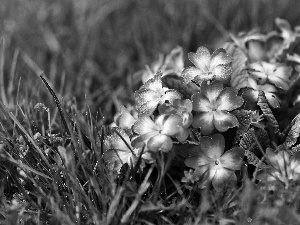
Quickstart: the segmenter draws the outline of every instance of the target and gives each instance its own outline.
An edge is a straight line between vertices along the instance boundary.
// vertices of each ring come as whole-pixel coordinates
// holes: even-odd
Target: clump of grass
[[[223,2],[215,0],[209,1],[141,1],[126,0],[77,2],[69,1],[42,1],[39,5],[33,1],[23,2],[6,0],[0,8],[1,25],[0,67],[0,224],[259,224],[264,221],[270,224],[299,224],[299,181],[281,180],[275,186],[271,183],[257,185],[258,170],[271,163],[266,160],[267,156],[280,157],[296,160],[296,156],[288,156],[279,149],[274,150],[279,155],[265,154],[267,147],[274,147],[284,142],[288,153],[295,152],[299,147],[299,116],[292,120],[297,114],[297,80],[292,84],[288,94],[278,93],[283,102],[283,109],[271,109],[266,95],[260,91],[256,108],[263,116],[247,109],[231,112],[241,121],[245,122],[241,128],[234,128],[224,135],[226,139],[226,149],[238,144],[245,149],[246,164],[235,174],[238,182],[236,187],[219,192],[213,188],[199,189],[195,175],[184,163],[187,155],[184,151],[192,145],[198,145],[202,135],[197,128],[190,129],[188,143],[173,143],[176,153],[158,152],[154,162],[143,164],[142,155],[147,151],[144,145],[135,165],[130,162],[121,166],[119,171],[112,171],[105,161],[108,137],[117,131],[109,125],[114,119],[114,115],[121,109],[120,104],[129,105],[134,102],[132,96],[141,80],[134,80],[132,74],[156,59],[158,54],[170,52],[174,46],[181,45],[186,53],[205,43],[210,49],[235,37],[239,31],[247,31],[254,28],[264,33],[274,28],[274,19],[279,16],[288,19],[293,26],[300,23],[296,9],[299,1],[235,1]],[[181,80],[173,74],[170,79],[162,77],[163,86],[178,88],[183,96],[191,96],[193,89],[182,85]],[[237,54],[238,61],[235,66],[245,63],[243,54]],[[297,57],[292,57],[293,65],[297,63]],[[184,175],[188,183],[181,182]],[[281,117],[283,111],[286,116],[284,121]],[[269,7],[270,11],[264,11],[265,6]],[[166,62],[168,57],[164,56],[162,61]],[[120,158],[114,158],[114,164]],[[267,188],[269,184],[275,190]]]

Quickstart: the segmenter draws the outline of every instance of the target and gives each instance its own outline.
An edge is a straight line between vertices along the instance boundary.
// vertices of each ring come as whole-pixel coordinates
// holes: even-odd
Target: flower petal
[[[220,111],[215,111],[214,114],[214,118],[213,122],[216,129],[221,132],[225,132],[226,131],[230,128],[231,128],[235,127],[239,125],[239,123],[236,117],[232,114],[228,112]]]
[[[218,133],[210,137],[206,136],[202,137],[200,141],[200,147],[203,154],[212,159],[215,160],[217,159],[223,154],[225,146],[225,141],[224,136]]]
[[[232,69],[231,66],[225,65],[219,65],[215,67],[212,70],[213,75],[215,76],[217,80],[225,80],[229,79],[232,73]]]
[[[193,107],[192,102],[190,99],[183,99],[185,100],[180,99],[176,99],[173,101],[173,105],[178,107],[181,111],[186,111],[191,112]]]
[[[206,167],[210,168],[210,165],[214,165],[214,160],[213,160],[207,156],[201,153],[201,155],[199,155],[196,157],[190,157],[186,158],[184,163],[185,163],[186,166],[196,169],[198,167],[206,166]],[[200,149],[199,152],[201,152]]]
[[[183,48],[179,46],[178,46],[172,50],[166,57],[165,62],[166,67],[165,70],[168,71],[173,71],[174,73],[180,75],[184,68],[184,61],[183,52]]]
[[[242,157],[243,159],[245,151],[243,148],[239,147],[235,147],[227,151],[222,155],[220,160],[222,167],[226,168],[230,170],[239,170],[241,167],[243,162]]]
[[[194,119],[192,123],[192,126],[196,128],[200,128],[202,134],[207,135],[211,133],[214,129],[213,118],[214,118],[212,113],[210,112],[206,112],[202,113],[199,113],[194,116]]]
[[[275,85],[275,86],[284,90],[288,90],[289,88],[289,82],[286,81],[280,78],[273,75],[270,75],[268,78],[270,82],[271,83]]]
[[[250,64],[248,67],[249,74],[258,81],[259,81],[260,84],[264,84],[266,82],[268,75],[267,77],[266,71],[262,64],[260,63],[262,62],[257,62]]]
[[[229,56],[223,48],[218,48],[220,49],[215,50],[212,55],[211,58],[210,67],[213,68],[219,65],[226,65],[232,62],[233,61],[232,57]]]
[[[209,85],[205,82],[203,82],[201,86],[201,92],[211,103],[215,101],[220,94],[223,89],[223,86],[221,82],[216,82],[212,84]]]
[[[176,137],[178,141],[182,143],[183,142],[188,138],[189,134],[189,129],[186,129],[182,127],[181,128],[180,126],[179,131],[176,135],[175,137]]]
[[[230,179],[233,173],[232,171],[224,168],[220,168],[220,167],[214,171],[212,171],[210,172],[214,174],[212,181],[213,187],[214,187],[216,191],[221,191],[222,189]]]
[[[121,108],[120,112],[116,115],[114,119],[117,125],[118,126],[124,129],[131,129],[136,120],[131,114],[128,109],[127,109],[123,106],[121,106]]]
[[[182,112],[181,116],[182,120],[182,126],[183,128],[187,128],[191,125],[193,120],[193,116],[191,112],[185,112],[187,111],[183,112]]]
[[[203,166],[199,166],[195,169],[194,174],[195,175],[200,178],[202,176],[207,174],[208,175],[210,168],[209,166],[205,165]]]
[[[156,101],[149,101],[143,104],[144,105],[136,106],[137,111],[139,112],[139,116],[148,116],[152,115],[157,108],[157,107],[160,102],[159,100],[154,100]]]
[[[207,73],[198,68],[191,66],[186,68],[182,71],[182,75],[181,75],[183,78],[185,84],[189,83],[197,77],[199,76],[200,77],[205,77],[205,73],[206,75]]]
[[[257,85],[257,90],[261,90],[265,92],[269,92],[276,93],[277,91],[276,87],[274,85],[270,84],[265,84],[263,85]]]
[[[277,54],[281,51],[283,47],[284,41],[283,37],[280,36],[282,35],[277,34],[273,34],[273,35],[268,37],[266,44],[266,52],[267,59],[272,60],[270,59],[275,59]]]
[[[112,149],[123,150],[129,150],[130,147],[131,149],[130,141],[129,137],[123,129],[117,128],[116,128],[112,134],[112,135],[106,137],[104,141],[105,146],[104,146],[106,150]]]
[[[165,135],[159,134],[149,139],[149,141],[147,143],[147,147],[148,147],[150,151],[162,151],[167,152],[171,150],[173,145],[171,138]]]
[[[136,102],[136,106],[135,106],[140,115],[151,115],[156,109],[161,100],[161,95],[162,97],[163,93],[159,93],[151,90],[142,89],[144,90],[135,91],[134,96]]]
[[[138,105],[142,105],[150,101],[160,101],[161,98],[164,93],[156,92],[152,90],[142,89],[143,90],[139,90],[134,93],[134,97],[137,104]]]
[[[280,100],[275,94],[271,93],[269,93],[265,92],[265,95],[267,100],[271,107],[275,108],[279,108],[280,106]]]
[[[155,76],[147,81],[140,89],[140,90],[143,89],[151,90],[155,92],[161,93],[163,89],[162,90],[162,85],[161,76],[159,75],[155,75]]]
[[[253,89],[258,90],[258,86],[257,82],[253,77],[249,76],[248,79],[249,88],[250,87]]]
[[[208,70],[208,66],[210,61],[210,53],[208,49],[204,47],[199,47],[196,52],[197,53],[191,53],[193,52],[188,53],[188,57],[189,59],[195,66],[204,71],[206,71]]]
[[[198,93],[193,94],[192,96],[193,110],[197,112],[208,112],[212,111],[212,105],[210,101],[201,93],[198,92]]]
[[[290,162],[290,156],[288,152],[284,151],[279,151],[278,153],[272,152],[274,151],[269,148],[267,148],[266,153],[266,157],[268,161],[272,166],[281,171],[285,171],[286,167],[287,169],[287,164],[291,163]]]
[[[218,97],[217,100],[218,106],[217,110],[222,110],[231,111],[242,106],[244,102],[243,98],[239,96],[237,96],[237,93],[235,89],[233,88],[224,88]]]
[[[293,67],[282,65],[277,65],[275,71],[272,72],[274,72],[274,76],[275,76],[282,79],[283,80],[287,82],[289,82],[290,77],[293,69],[291,68]]]
[[[142,116],[144,117],[140,117],[134,124],[133,127],[133,131],[138,134],[144,134],[155,131],[156,133],[159,129],[158,126],[153,122],[149,116]]]
[[[132,139],[131,144],[133,148],[137,148],[140,149],[144,148],[144,147],[147,143],[150,138],[159,134],[157,131],[153,131],[155,132],[150,132],[136,137]]]
[[[170,103],[174,103],[172,102],[176,99],[180,99],[182,98],[178,91],[174,90],[167,90],[165,93],[163,100],[164,103],[167,99]]]
[[[180,127],[182,123],[182,119],[179,115],[175,114],[171,114],[173,115],[168,116],[166,120],[164,121],[162,131],[161,129],[160,133],[165,135],[172,136],[178,133],[179,131],[179,125]]]
[[[265,43],[263,41],[255,40],[248,40],[250,41],[246,42],[246,46],[248,50],[249,59],[253,62],[253,61],[257,61],[262,60],[265,58],[265,48],[264,50]]]

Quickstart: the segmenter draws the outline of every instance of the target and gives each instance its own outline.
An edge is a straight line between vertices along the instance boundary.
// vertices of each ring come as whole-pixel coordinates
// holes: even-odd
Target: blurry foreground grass
[[[195,51],[198,46],[205,45],[212,49],[230,39],[229,32],[236,33],[253,29],[265,32],[274,29],[274,18],[279,17],[288,20],[292,26],[300,24],[300,2],[296,0],[272,0],[258,1],[230,0],[226,1],[212,0],[163,1],[159,0],[107,0],[73,1],[69,0],[35,1],[2,0],[0,8],[0,36],[4,38],[0,48],[0,77],[4,77],[4,82],[0,84],[1,103],[0,134],[0,204],[1,210],[0,221],[4,224],[192,224],[200,224],[204,212],[212,223],[218,221],[223,224],[233,224],[238,206],[250,206],[251,199],[256,193],[250,183],[245,182],[246,188],[245,192],[224,193],[212,199],[206,201],[207,193],[199,193],[195,189],[185,194],[166,172],[169,161],[163,159],[163,154],[156,167],[150,167],[141,175],[130,174],[130,169],[123,177],[109,176],[102,160],[104,134],[120,104],[132,103],[132,94],[138,87],[133,79],[132,74],[155,60],[159,53],[167,53],[178,45],[182,46],[185,52]],[[59,109],[40,78],[40,74],[44,76],[57,94],[69,116],[63,113],[66,123],[61,122]],[[215,215],[208,211],[207,202],[214,202]],[[140,207],[136,206],[141,203],[147,203]],[[240,223],[247,224],[247,220]],[[225,216],[234,215],[230,218]]]

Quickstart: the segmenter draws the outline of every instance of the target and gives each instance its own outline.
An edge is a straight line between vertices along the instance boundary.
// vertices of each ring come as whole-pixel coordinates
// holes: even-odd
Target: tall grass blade
[[[61,117],[63,124],[68,135],[71,135],[70,128],[69,130],[68,122],[71,122],[72,126],[72,127],[74,130],[74,131],[78,132],[78,128],[76,126],[75,122],[70,118],[68,116],[64,111],[58,98],[46,80],[41,74],[40,77],[45,85],[52,96],[55,102]],[[89,149],[91,150],[91,143],[89,139],[84,133],[83,131],[79,129],[84,142]]]
[[[40,77],[45,85],[52,96],[55,102],[60,114],[62,122],[67,133],[69,136],[71,133],[67,123],[66,116],[61,106],[61,104],[59,100],[53,90],[50,86],[48,82],[46,80],[41,74]]]
[[[8,104],[7,97],[5,92],[4,77],[4,59],[5,45],[3,37],[0,41],[0,93],[1,101],[6,105]]]

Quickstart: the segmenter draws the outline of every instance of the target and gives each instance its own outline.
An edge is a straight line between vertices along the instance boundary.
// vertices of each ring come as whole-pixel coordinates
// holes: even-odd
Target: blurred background
[[[212,50],[231,39],[229,34],[256,29],[264,33],[276,29],[274,19],[278,17],[288,20],[292,26],[300,25],[300,0],[186,0],[182,1],[178,0],[0,0],[0,36],[4,38],[0,49],[4,60],[1,67],[4,77],[4,84],[1,91],[2,99],[9,107],[26,100],[33,104],[41,101],[48,107],[55,104],[38,76],[44,71],[46,77],[57,95],[63,98],[66,105],[71,104],[76,105],[77,109],[84,111],[88,108],[94,113],[99,111],[110,120],[117,109],[118,102],[125,104],[132,102],[132,94],[138,87],[132,85],[132,74],[139,70],[143,70],[146,64],[150,64],[157,59],[160,53],[167,54],[175,47],[179,45],[183,47],[186,65],[190,65],[186,56],[187,52],[194,51],[200,46],[205,46]]]

